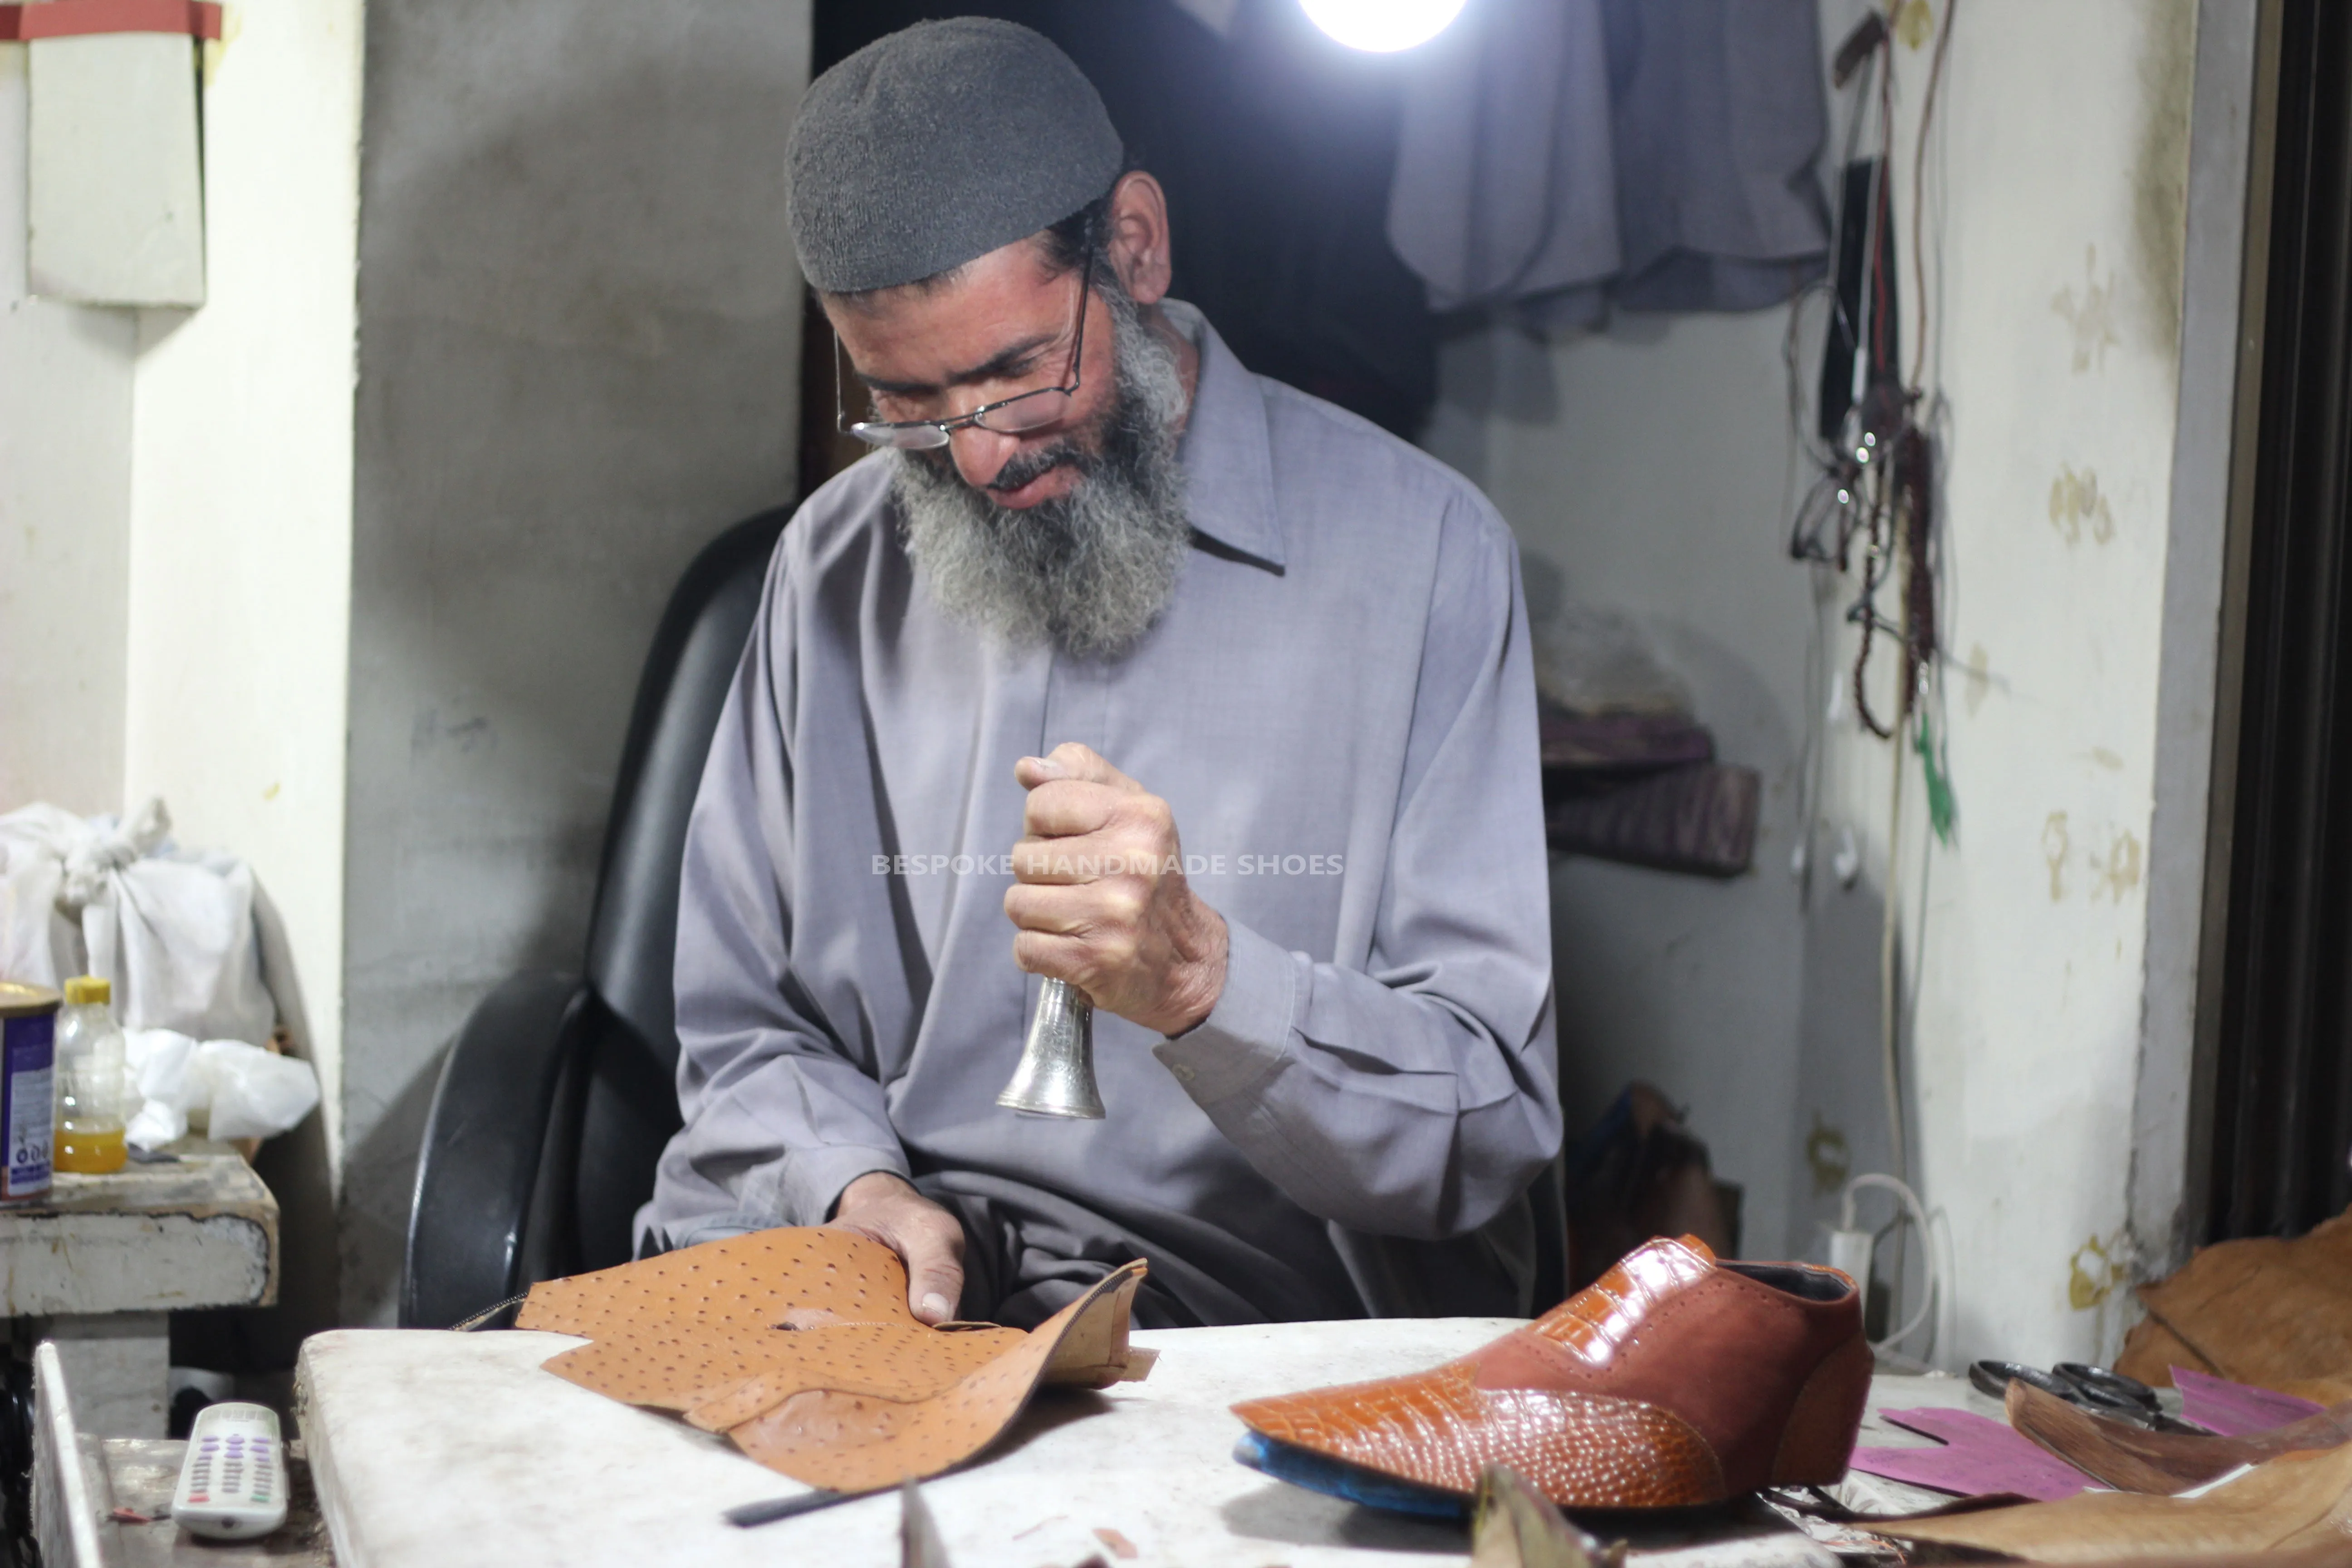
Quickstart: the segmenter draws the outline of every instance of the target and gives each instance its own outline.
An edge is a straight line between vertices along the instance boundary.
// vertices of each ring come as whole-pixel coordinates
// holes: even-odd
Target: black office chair
[[[762,513],[727,531],[696,556],[667,605],[644,668],[625,744],[593,905],[584,976],[530,973],[510,977],[475,1008],[452,1045],[438,1079],[420,1152],[408,1233],[400,1318],[404,1326],[445,1327],[544,1279],[629,1260],[634,1211],[651,1194],[658,1154],[680,1123],[674,1079],[677,1054],[672,988],[678,877],[688,821],[717,720],[755,616],[766,567],[789,509]]]
[[[437,1082],[419,1154],[399,1316],[404,1326],[447,1327],[549,1279],[625,1262],[633,1256],[633,1214],[651,1194],[658,1154],[680,1123],[674,1080],[677,1055],[672,984],[679,868],[688,817],[717,720],[757,610],[765,566],[789,512],[776,510],[732,527],[696,557],[667,605],[646,662],[628,730],[596,892],[584,976],[530,973],[510,977],[474,1009],[452,1046]],[[1566,1293],[1560,1167],[1558,1160],[1530,1193],[1537,1239],[1535,1300],[1540,1310]],[[1414,1310],[1448,1311],[1441,1278]]]

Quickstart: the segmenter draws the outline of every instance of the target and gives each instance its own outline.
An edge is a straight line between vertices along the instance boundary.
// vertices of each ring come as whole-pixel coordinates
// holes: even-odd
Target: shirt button
[[[1179,1064],[1172,1068],[1173,1072],[1180,1081],[1188,1084],[1193,1082],[1197,1076],[1196,1070],[1189,1066]]]

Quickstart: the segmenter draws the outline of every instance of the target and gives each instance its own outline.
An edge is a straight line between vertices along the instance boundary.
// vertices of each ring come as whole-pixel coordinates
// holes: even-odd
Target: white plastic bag
[[[248,866],[230,855],[181,850],[169,840],[170,816],[160,800],[151,800],[126,824],[109,815],[84,819],[52,805],[36,805],[0,816],[0,976],[55,987],[70,975],[88,972],[112,982],[116,1018],[126,1029],[166,1027],[197,1039],[233,1038],[260,1044],[281,1017],[301,1038],[305,1033],[282,932]]]
[[[131,1029],[124,1032],[126,1063],[138,1105],[126,1124],[126,1140],[134,1147],[150,1152],[179,1139],[188,1131],[188,1111],[207,1102],[206,1082],[196,1070],[196,1042],[186,1035],[166,1029]]]
[[[150,1029],[125,1032],[125,1058],[142,1103],[126,1126],[126,1138],[134,1147],[152,1151],[186,1135],[194,1117],[205,1116],[207,1135],[224,1141],[276,1135],[295,1126],[319,1104],[320,1089],[310,1063],[274,1054],[245,1042],[226,1039],[197,1042],[173,1030]]]
[[[142,1103],[126,1123],[125,1137],[130,1146],[151,1152],[173,1142],[187,1133],[188,1122],[185,1113],[172,1110],[159,1101],[149,1100]]]
[[[294,1127],[316,1107],[320,1098],[316,1074],[309,1062],[276,1054],[236,1040],[209,1040],[196,1047],[197,1068],[209,1088],[208,1137],[222,1141],[269,1137]]]

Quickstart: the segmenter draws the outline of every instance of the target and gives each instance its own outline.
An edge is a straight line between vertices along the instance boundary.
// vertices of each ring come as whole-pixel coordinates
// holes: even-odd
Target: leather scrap
[[[2291,1452],[2333,1448],[2352,1440],[2352,1431],[2343,1422],[2352,1418],[2352,1403],[2254,1435],[2227,1436],[2155,1431],[2097,1415],[2016,1379],[2008,1384],[2005,1407],[2012,1427],[2053,1456],[2116,1490],[2168,1496],[2203,1485],[2238,1468]]]
[[[2262,1237],[2205,1246],[2168,1279],[2139,1289],[2138,1295],[2149,1316],[2129,1333],[2115,1369],[2153,1386],[2170,1386],[2173,1363],[2237,1382],[2273,1390],[2304,1380],[2342,1377],[2352,1365],[2352,1213],[2331,1219],[2293,1241]]]
[[[918,1324],[866,1323],[797,1330],[703,1326],[618,1332],[562,1353],[545,1363],[546,1369],[583,1387],[632,1405],[684,1412],[712,1402],[723,1391],[780,1379],[796,1388],[822,1381],[847,1391],[901,1400],[927,1398],[1025,1341],[1022,1331],[996,1328],[947,1333]]]
[[[2062,1458],[2055,1458],[2003,1423],[1962,1409],[1881,1410],[1880,1419],[1937,1439],[1939,1447],[1855,1447],[1849,1460],[1850,1468],[1913,1485],[1966,1497],[2011,1493],[2026,1500],[2051,1500],[2075,1495],[2090,1488],[2093,1479]]]
[[[816,1310],[833,1312],[840,1321],[919,1324],[906,1304],[905,1266],[888,1247],[852,1232],[824,1227],[788,1227],[754,1232],[594,1272],[540,1283],[532,1288],[515,1326],[596,1339],[614,1329],[668,1324],[740,1325],[767,1329],[782,1321],[787,1311]]]
[[[1567,1521],[1559,1509],[1524,1479],[1504,1467],[1489,1467],[1481,1476],[1474,1505],[1470,1568],[1623,1568],[1628,1544],[1621,1540],[1605,1546]]]
[[[2283,1455],[2196,1498],[2163,1497],[2125,1492],[2088,1492],[2074,1498],[1915,1521],[1874,1521],[1873,1531],[1905,1540],[1972,1548],[2055,1564],[2134,1562],[2151,1557],[2253,1552],[2332,1547],[2341,1560],[2352,1533],[2352,1444],[2333,1449]]]
[[[942,1472],[975,1456],[1003,1431],[1024,1407],[1066,1340],[1096,1338],[1104,1323],[1124,1325],[1145,1268],[1139,1260],[1113,1272],[1024,1338],[1024,1342],[929,1398],[905,1403],[814,1385],[790,1392],[764,1412],[727,1429],[741,1451],[768,1467],[813,1485],[840,1491],[861,1491]],[[778,1392],[772,1383],[761,1394]]]
[[[1150,1357],[1128,1346],[1132,1300],[1146,1269],[1139,1260],[1116,1270],[1032,1332],[983,1324],[922,1325],[906,1308],[904,1264],[887,1247],[849,1232],[808,1226],[758,1232],[533,1288],[516,1326],[581,1336],[591,1342],[549,1358],[545,1369],[586,1389],[631,1405],[677,1413],[703,1429],[725,1432],[744,1453],[784,1475],[837,1492],[866,1491],[937,1474],[976,1455],[1004,1430],[1043,1383],[1097,1387],[1145,1374]]]
[[[2258,1389],[2177,1365],[2170,1367],[2174,1384],[2183,1394],[2180,1419],[2223,1436],[2242,1436],[2271,1429],[2326,1411],[2328,1404],[2277,1391]]]

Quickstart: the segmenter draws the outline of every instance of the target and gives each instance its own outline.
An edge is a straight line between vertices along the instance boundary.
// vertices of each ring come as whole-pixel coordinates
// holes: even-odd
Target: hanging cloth
[[[1425,284],[1433,310],[1497,311],[1539,330],[1591,324],[1612,304],[1634,310],[1742,310],[1780,302],[1823,270],[1830,226],[1814,169],[1827,125],[1813,0],[1480,0],[1416,58],[1408,78],[1387,227],[1392,249]]]
[[[1621,259],[1607,47],[1600,0],[1481,0],[1415,58],[1404,89],[1398,163],[1391,189],[1387,227],[1391,247],[1427,285],[1431,308],[1442,311],[1539,301],[1548,316],[1594,319],[1603,307],[1599,286],[1620,268]]]

